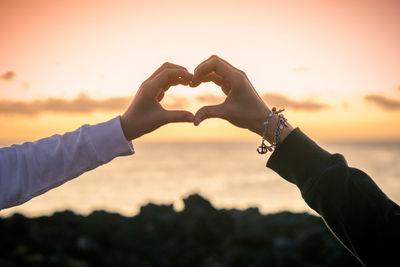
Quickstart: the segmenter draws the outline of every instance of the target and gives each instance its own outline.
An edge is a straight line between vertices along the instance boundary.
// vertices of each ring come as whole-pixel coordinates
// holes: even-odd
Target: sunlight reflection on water
[[[269,157],[258,155],[255,150],[259,143],[237,142],[234,143],[135,143],[136,154],[130,157],[119,158],[55,189],[20,206],[1,211],[0,216],[8,216],[16,212],[31,216],[47,215],[60,210],[70,209],[78,213],[87,214],[97,209],[104,209],[111,212],[118,212],[128,216],[136,214],[141,206],[150,201],[161,204],[173,204],[178,211],[183,208],[182,199],[192,193],[199,193],[210,200],[217,208],[246,208],[250,206],[258,206],[263,213],[275,212],[283,210],[312,212],[303,201],[297,188],[264,166]],[[355,166],[369,174],[387,195],[395,201],[400,203],[400,166],[398,162],[400,155],[400,143],[369,144],[365,143],[327,143],[323,146],[331,153],[339,152],[345,156],[350,166]]]

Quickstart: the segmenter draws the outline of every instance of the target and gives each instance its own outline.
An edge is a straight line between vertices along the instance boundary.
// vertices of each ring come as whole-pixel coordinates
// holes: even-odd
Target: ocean
[[[95,210],[104,210],[130,216],[135,215],[141,206],[151,202],[159,204],[174,204],[175,210],[181,210],[183,206],[182,199],[193,193],[197,193],[210,200],[216,208],[232,208],[245,209],[249,207],[258,207],[262,213],[272,213],[284,210],[296,212],[306,212],[315,214],[304,202],[297,187],[285,180],[265,166],[269,156],[257,154],[256,149],[258,142],[202,142],[186,143],[182,142],[170,143],[148,143],[134,142],[136,153],[132,156],[116,158],[111,162],[87,173],[19,206],[0,211],[0,217],[7,217],[15,213],[20,213],[30,217],[49,215],[57,211],[70,210],[85,216]],[[370,175],[378,185],[393,201],[400,203],[400,142],[373,142],[367,143],[339,142],[335,143],[320,143],[329,152],[343,154],[350,166],[358,168]]]

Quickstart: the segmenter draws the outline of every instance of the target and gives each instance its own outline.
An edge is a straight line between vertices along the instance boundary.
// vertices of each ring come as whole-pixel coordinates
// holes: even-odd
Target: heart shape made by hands
[[[228,121],[234,125],[239,127],[248,129],[259,134],[263,132],[264,128],[263,123],[270,111],[267,107],[251,84],[244,72],[234,67],[224,60],[216,56],[212,56],[197,66],[192,74],[187,71],[184,67],[170,63],[165,63],[150,76],[140,87],[133,102],[126,112],[121,117],[123,123],[129,125],[129,129],[125,135],[129,138],[133,139],[152,131],[165,124],[173,122],[192,122],[197,126],[204,120],[208,118],[220,118]],[[196,87],[205,82],[212,82],[219,86],[226,96],[222,103],[214,105],[207,105],[200,108],[194,115],[188,111],[182,110],[167,110],[161,106],[160,102],[164,97],[166,91],[171,87],[177,85],[188,85],[191,87]]]

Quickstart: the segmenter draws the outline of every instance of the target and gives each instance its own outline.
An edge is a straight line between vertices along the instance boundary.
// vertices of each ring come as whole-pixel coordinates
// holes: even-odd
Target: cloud
[[[6,100],[0,100],[0,114],[7,115],[22,115],[33,116],[45,113],[61,113],[84,114],[98,111],[109,112],[120,112],[126,109],[132,100],[132,97],[115,97],[99,100],[91,98],[82,92],[77,98],[70,100],[59,98],[50,98],[43,100],[26,101]],[[168,95],[162,100],[161,105],[168,109],[185,109],[188,105],[186,98],[173,95]]]
[[[295,110],[308,111],[318,111],[323,110],[329,108],[329,106],[325,104],[317,102],[310,100],[299,101],[290,99],[283,95],[272,93],[266,93],[262,95],[262,99],[269,105],[271,106],[275,106],[278,108],[287,108]]]
[[[0,76],[2,80],[9,81],[13,79],[16,75],[15,72],[11,71],[8,71],[4,73]]]
[[[269,105],[273,106],[280,107],[290,108],[295,110],[310,111],[317,111],[329,108],[329,106],[325,104],[309,100],[302,101],[298,101],[290,99],[285,96],[278,94],[270,93],[266,93],[262,95],[262,99]],[[211,105],[221,103],[224,101],[225,97],[217,95],[210,93],[206,93],[196,97],[196,101],[202,103]]]
[[[368,102],[372,103],[382,108],[382,109],[394,111],[392,110],[400,110],[400,100],[393,99],[380,95],[376,95],[372,94],[370,95],[366,95],[364,98],[365,101]]]
[[[9,100],[0,100],[0,114],[21,115],[36,115],[47,112],[68,113],[90,113],[96,111],[122,111],[127,107],[131,100],[129,97],[117,97],[100,100],[93,99],[82,93],[76,99],[68,100],[57,98],[49,98],[45,100],[35,100],[30,102]]]
[[[184,109],[188,107],[188,102],[186,98],[174,95],[169,94],[168,96],[165,96],[161,102],[161,105],[167,109]]]
[[[206,103],[211,105],[213,104],[217,104],[223,102],[225,97],[216,95],[212,93],[204,93],[206,94],[198,95],[195,100],[201,103]]]

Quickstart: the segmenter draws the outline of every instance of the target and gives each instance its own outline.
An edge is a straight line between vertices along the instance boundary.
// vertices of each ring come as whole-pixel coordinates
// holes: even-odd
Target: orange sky
[[[315,139],[334,140],[400,139],[400,1],[313,1],[176,1],[39,1],[1,0],[0,5],[0,132],[0,142],[17,142],[31,140],[74,129],[85,123],[94,123],[109,119],[121,113],[142,82],[163,62],[168,61],[185,66],[191,71],[201,62],[213,54],[219,55],[246,72],[256,89],[269,105],[279,105],[287,108],[286,116],[293,125],[300,127]],[[253,140],[259,138],[243,129],[237,129],[218,119],[206,121],[199,128],[189,125],[169,125],[143,138],[143,140]],[[197,88],[175,87],[167,94],[164,105],[185,108],[194,112],[203,105],[218,101],[223,95],[215,85],[206,84]],[[64,104],[57,109],[49,108],[54,101]],[[83,98],[89,110],[82,110],[79,105]]]

